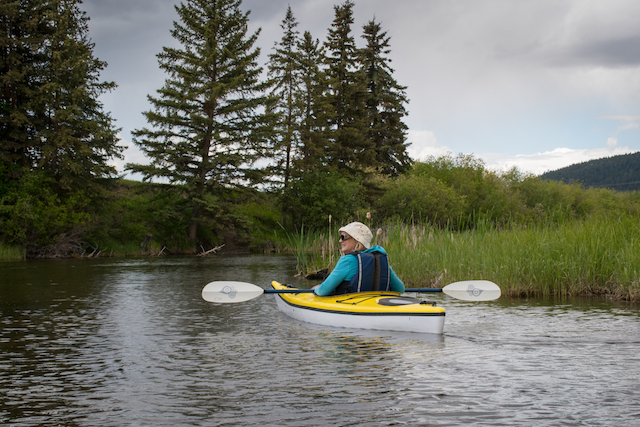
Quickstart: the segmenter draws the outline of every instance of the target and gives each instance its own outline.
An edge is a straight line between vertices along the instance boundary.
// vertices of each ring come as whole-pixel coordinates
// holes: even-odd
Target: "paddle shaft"
[[[288,289],[284,290],[270,289],[266,289],[265,288],[264,293],[273,293],[277,294],[284,293],[311,293],[315,290],[311,289]]]

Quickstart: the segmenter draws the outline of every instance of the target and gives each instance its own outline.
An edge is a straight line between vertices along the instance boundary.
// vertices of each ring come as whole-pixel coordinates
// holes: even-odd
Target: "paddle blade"
[[[247,301],[256,298],[264,293],[263,289],[255,285],[249,283],[232,281],[216,281],[208,284],[202,289],[202,297],[205,301],[217,303],[235,303]]]
[[[442,292],[457,299],[468,301],[488,301],[497,299],[500,297],[501,293],[499,286],[492,282],[484,280],[473,280],[469,281],[462,281],[452,283],[442,288]]]

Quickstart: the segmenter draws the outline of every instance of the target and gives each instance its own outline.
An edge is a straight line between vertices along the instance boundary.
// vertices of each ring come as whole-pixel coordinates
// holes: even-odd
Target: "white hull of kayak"
[[[320,325],[349,328],[376,330],[439,334],[443,333],[445,315],[400,315],[360,314],[318,310],[293,305],[284,300],[279,294],[275,295],[278,307],[285,314],[297,320]]]

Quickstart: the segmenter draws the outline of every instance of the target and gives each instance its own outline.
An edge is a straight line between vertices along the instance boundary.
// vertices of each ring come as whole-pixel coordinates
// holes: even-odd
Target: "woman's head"
[[[353,222],[339,229],[341,246],[342,251],[347,254],[356,251],[361,251],[370,248],[373,236],[369,228],[365,225],[359,222]]]

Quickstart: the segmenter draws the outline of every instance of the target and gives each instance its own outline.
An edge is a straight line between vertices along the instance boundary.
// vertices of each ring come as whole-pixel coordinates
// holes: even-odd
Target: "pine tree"
[[[93,57],[93,45],[88,37],[87,15],[79,9],[80,0],[42,0],[27,2],[16,1],[2,4],[2,47],[0,69],[2,69],[0,101],[2,142],[1,157],[4,164],[11,162],[29,170],[39,170],[55,180],[59,191],[85,188],[97,178],[112,176],[116,170],[107,164],[110,159],[121,155],[112,118],[102,110],[102,104],[96,99],[103,93],[115,87],[113,82],[99,82],[99,73],[107,64]]]
[[[19,0],[0,2],[0,136],[1,140],[0,151],[0,160],[5,168],[14,169],[11,178],[18,178],[16,169],[29,170],[36,162],[32,148],[38,141],[33,115],[32,94],[37,91],[41,80],[36,71],[46,64],[43,48],[47,34],[41,31],[44,14],[45,2],[32,1],[29,7]]]
[[[296,71],[298,78],[298,84],[294,89],[293,96],[295,108],[298,117],[297,124],[298,144],[296,155],[292,160],[291,183],[284,188],[281,199],[283,214],[283,226],[287,216],[302,225],[296,218],[300,218],[302,204],[307,201],[299,195],[303,192],[308,199],[313,199],[311,186],[319,184],[317,171],[326,170],[326,158],[327,134],[330,124],[327,119],[327,112],[330,106],[326,102],[326,86],[325,75],[321,68],[324,62],[324,52],[318,39],[314,40],[307,30],[297,44]]]
[[[99,95],[116,87],[113,82],[99,82],[99,73],[106,66],[105,62],[93,58],[93,45],[88,37],[87,15],[79,10],[80,0],[57,0],[51,2],[54,7],[45,18],[51,23],[51,34],[46,45],[48,65],[43,71],[44,82],[34,100],[42,109],[37,110],[42,122],[37,167],[48,172],[64,189],[83,188],[91,178],[109,176],[115,173],[115,169],[106,163],[113,157],[119,157],[122,150],[117,144],[117,136],[110,115],[102,110],[102,105],[97,99]]]
[[[366,106],[366,113],[367,123],[366,138],[374,144],[376,157],[375,162],[376,168],[384,174],[396,176],[405,170],[411,161],[407,153],[406,133],[407,127],[402,120],[407,114],[404,105],[407,101],[405,87],[398,84],[392,76],[393,70],[389,64],[391,60],[386,56],[390,53],[389,46],[389,38],[386,32],[382,32],[380,24],[372,20],[363,27],[363,37],[366,41],[366,47],[361,50],[360,62],[367,87]]]
[[[332,107],[333,138],[329,148],[329,161],[331,166],[339,170],[350,172],[359,171],[373,162],[375,158],[371,145],[364,136],[364,90],[362,77],[358,70],[358,52],[351,31],[351,26],[353,22],[353,2],[347,0],[342,5],[334,6],[335,16],[325,46],[327,50],[329,96]]]
[[[299,60],[300,84],[295,93],[295,97],[298,102],[301,115],[300,134],[301,150],[298,169],[303,174],[319,169],[323,169],[329,162],[327,149],[329,136],[331,132],[331,113],[332,107],[326,94],[328,90],[326,74],[322,67],[326,59],[325,52],[318,38],[314,40],[310,32],[306,31],[299,43],[298,49],[299,53]]]
[[[298,105],[295,99],[294,94],[300,83],[300,73],[297,66],[298,62],[297,42],[299,32],[294,29],[298,24],[294,17],[291,7],[289,6],[281,26],[284,32],[282,40],[274,46],[275,52],[269,55],[268,74],[271,79],[269,83],[273,87],[271,94],[276,100],[275,109],[278,115],[276,153],[283,152],[282,158],[276,154],[275,158],[278,162],[278,169],[282,170],[283,184],[283,191],[287,191],[291,174],[292,158],[295,154],[299,139],[299,119],[300,115]]]
[[[264,95],[265,83],[259,80],[262,69],[258,65],[259,48],[253,48],[260,30],[248,35],[248,14],[239,10],[241,0],[189,0],[176,7],[181,23],[174,22],[173,37],[182,44],[182,48],[164,48],[158,56],[160,67],[170,75],[156,97],[148,96],[155,109],[144,114],[153,128],[133,131],[134,141],[152,161],[149,165],[128,165],[129,170],[142,173],[145,178],[163,177],[174,183],[185,183],[192,206],[192,218],[188,235],[194,242],[201,217],[207,208],[206,195],[230,187],[238,187],[261,180],[264,176],[254,163],[266,155],[271,117],[263,111],[271,109],[269,98]]]

